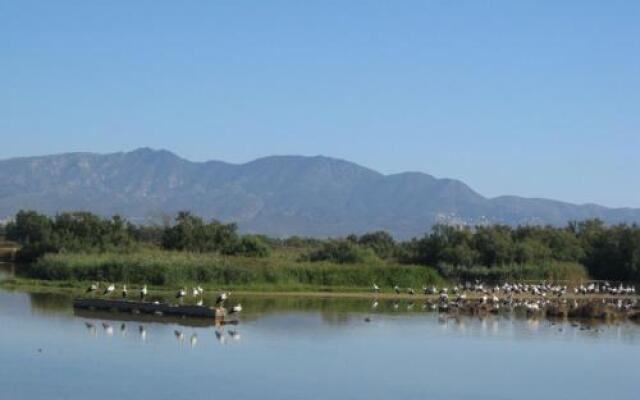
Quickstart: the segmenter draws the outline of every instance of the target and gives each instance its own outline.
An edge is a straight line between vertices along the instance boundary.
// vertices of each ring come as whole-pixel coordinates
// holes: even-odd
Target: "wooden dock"
[[[77,309],[96,311],[114,311],[133,314],[147,314],[156,316],[206,318],[212,320],[223,321],[227,315],[226,309],[222,307],[213,307],[193,305],[186,305],[172,304],[157,302],[151,302],[127,300],[119,300],[88,298],[78,298],[73,301],[73,307]]]

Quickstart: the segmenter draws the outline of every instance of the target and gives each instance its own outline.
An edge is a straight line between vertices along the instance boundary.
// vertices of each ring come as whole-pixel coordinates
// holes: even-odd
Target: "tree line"
[[[18,260],[25,262],[31,262],[47,253],[80,252],[134,251],[141,246],[157,246],[167,250],[175,250],[197,252],[217,252],[230,255],[243,255],[255,257],[264,257],[269,255],[270,248],[260,237],[252,235],[238,235],[236,224],[225,224],[215,220],[206,223],[200,218],[188,212],[179,212],[173,223],[166,226],[151,226],[134,224],[119,216],[104,218],[88,212],[63,212],[52,217],[32,211],[19,211],[12,222],[7,223],[5,229],[6,238],[18,242],[22,247],[18,254]]]
[[[600,279],[640,281],[640,229],[637,225],[621,224],[609,226],[598,220],[572,222],[563,227],[494,225],[470,227],[436,225],[424,236],[405,241],[396,241],[389,233],[381,231],[335,239],[319,239],[294,236],[284,239],[267,237],[262,235],[240,235],[236,225],[213,220],[208,222],[188,212],[179,212],[172,222],[161,226],[137,225],[117,216],[105,218],[86,212],[70,212],[49,216],[30,211],[20,211],[5,228],[6,238],[22,244],[18,257],[24,261],[32,261],[46,253],[78,252],[133,251],[141,246],[153,246],[168,250],[239,255],[250,257],[267,257],[274,248],[299,248],[304,250],[299,260],[311,262],[327,261],[342,264],[384,263],[413,264],[437,267],[441,271],[463,271],[481,267],[491,270],[513,266],[540,266],[558,262],[578,263],[584,265],[593,278]]]

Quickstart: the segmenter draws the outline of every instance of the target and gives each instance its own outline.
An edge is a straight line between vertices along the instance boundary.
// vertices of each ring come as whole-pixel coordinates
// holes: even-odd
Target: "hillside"
[[[0,160],[0,219],[10,216],[20,209],[33,209],[51,214],[63,210],[89,210],[104,215],[121,214],[137,222],[160,222],[164,216],[186,208],[204,217],[238,222],[241,231],[283,236],[293,235],[332,236],[384,229],[401,238],[420,235],[436,222],[473,224],[495,222],[510,224],[535,223],[559,225],[568,221],[598,217],[607,222],[640,222],[640,209],[614,209],[593,205],[577,205],[550,200],[504,196],[491,199],[482,196],[460,181],[436,178],[424,173],[406,173],[385,175],[346,161],[325,157],[273,156],[238,165],[218,161],[194,162],[183,159],[168,151],[144,148],[133,151],[109,154],[77,153]]]

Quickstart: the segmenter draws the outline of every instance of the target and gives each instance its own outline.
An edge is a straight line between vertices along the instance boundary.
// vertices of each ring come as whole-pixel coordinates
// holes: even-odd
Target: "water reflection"
[[[243,398],[263,398],[265,393],[277,399],[324,398],[368,399],[373,398],[469,398],[492,399],[509,398],[504,393],[519,393],[518,398],[609,398],[606,393],[615,393],[617,399],[634,398],[639,388],[633,355],[640,343],[640,325],[622,321],[609,324],[547,319],[520,313],[469,315],[432,312],[429,303],[390,300],[273,298],[254,296],[233,296],[233,302],[242,302],[243,310],[237,325],[216,326],[208,322],[185,319],[165,319],[114,312],[73,312],[70,295],[48,295],[0,291],[0,354],[5,364],[13,366],[0,373],[1,398],[39,399],[58,398],[81,399],[209,397],[214,390],[220,397]],[[500,384],[496,384],[496,369],[500,370]],[[557,382],[553,385],[539,385],[539,382]],[[558,390],[573,396],[558,396]]]
[[[15,264],[13,263],[4,262],[0,262],[0,281],[7,279],[13,278],[15,275]]]

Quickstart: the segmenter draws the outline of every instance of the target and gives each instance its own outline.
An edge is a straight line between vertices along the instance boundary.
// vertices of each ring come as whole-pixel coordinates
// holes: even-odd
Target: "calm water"
[[[175,399],[198,398],[271,399],[552,399],[639,399],[640,371],[637,366],[640,349],[640,324],[601,325],[586,331],[572,325],[505,317],[443,319],[436,313],[423,312],[417,304],[411,311],[404,302],[394,311],[393,303],[383,304],[373,311],[368,300],[318,300],[283,298],[241,298],[246,311],[238,325],[217,329],[212,326],[189,326],[189,321],[163,323],[126,321],[127,317],[116,314],[74,315],[69,298],[63,295],[0,291],[0,399]]]

